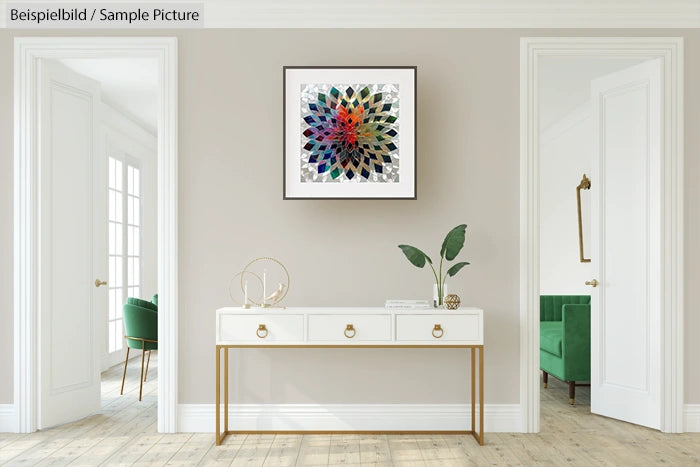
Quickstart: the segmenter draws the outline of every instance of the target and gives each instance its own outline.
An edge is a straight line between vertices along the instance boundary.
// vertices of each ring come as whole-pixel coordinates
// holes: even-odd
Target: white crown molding
[[[591,117],[591,104],[589,100],[587,102],[573,109],[561,118],[550,125],[542,129],[540,135],[540,143],[542,147],[544,147],[552,143],[570,130]]]
[[[205,26],[211,28],[464,28],[690,28],[700,26],[700,8],[697,1],[669,0],[662,2],[632,2],[621,0],[573,0],[566,2],[557,2],[537,0],[419,1],[408,4],[398,1],[375,2],[365,0],[353,3],[353,8],[348,8],[346,2],[326,2],[322,3],[307,1],[285,2],[272,0],[251,2],[228,2],[210,0],[205,2]]]
[[[349,8],[347,2],[340,0],[315,1],[311,0],[204,0],[204,25],[208,28],[695,28],[700,27],[700,0],[640,0],[632,2],[627,0],[439,0],[420,0],[409,3],[398,0],[358,0]],[[6,27],[6,0],[2,0],[0,11],[0,27]],[[71,3],[97,3],[78,0]],[[160,3],[164,0],[156,0],[151,3]]]
[[[117,108],[108,103],[103,101],[102,113],[102,125],[119,134],[130,138],[136,141],[142,146],[155,154],[157,153],[157,129],[154,134],[150,132],[150,128],[140,125],[139,122],[130,119],[128,114],[124,114]]]
[[[157,138],[157,128],[154,127],[145,120],[125,109],[126,108],[119,103],[103,95],[101,97],[101,103],[112,111],[117,113],[137,127],[142,131],[147,133],[152,137]]]
[[[245,431],[265,430],[324,431],[386,431],[467,430],[470,425],[470,409],[468,404],[229,404],[229,429]],[[180,404],[178,412],[178,427],[181,432],[215,432],[215,404]],[[486,404],[484,410],[484,428],[486,432],[519,432],[522,425],[520,418],[521,410],[519,404]]]

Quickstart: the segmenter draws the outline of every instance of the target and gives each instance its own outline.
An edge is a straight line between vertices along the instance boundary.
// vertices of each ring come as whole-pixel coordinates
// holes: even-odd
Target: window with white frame
[[[121,350],[123,346],[123,322],[122,307],[128,297],[140,297],[141,281],[141,205],[140,172],[139,166],[127,156],[121,157],[109,156],[108,198],[109,206],[108,218],[109,258],[108,353]]]

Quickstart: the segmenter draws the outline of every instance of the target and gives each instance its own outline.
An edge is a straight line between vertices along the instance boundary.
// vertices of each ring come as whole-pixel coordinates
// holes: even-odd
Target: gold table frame
[[[483,398],[484,380],[484,345],[403,345],[399,344],[393,345],[311,345],[305,344],[267,345],[223,344],[216,346],[216,446],[221,445],[226,436],[230,434],[368,434],[471,434],[480,445],[484,445],[484,402]],[[307,430],[303,431],[271,430],[236,431],[228,429],[229,411],[229,367],[228,350],[232,348],[342,348],[428,348],[432,349],[457,348],[466,348],[471,350],[471,430],[459,431],[460,430],[398,431],[387,430],[369,431],[356,430],[346,431],[337,431],[329,430],[321,431]],[[477,433],[475,424],[476,414],[476,350],[479,350],[479,430]],[[221,350],[224,350],[224,389],[223,393],[224,412],[223,416],[224,426],[223,432],[221,428]]]

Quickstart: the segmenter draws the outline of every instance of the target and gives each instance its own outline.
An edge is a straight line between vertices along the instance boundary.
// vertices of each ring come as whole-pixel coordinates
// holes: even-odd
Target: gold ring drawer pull
[[[442,328],[440,324],[435,324],[433,329],[432,332],[433,337],[437,338],[441,338],[444,334],[444,330]]]
[[[267,329],[265,324],[260,324],[256,332],[257,336],[260,338],[266,338],[268,334],[268,329]]]
[[[344,334],[346,338],[352,338],[355,336],[356,332],[356,331],[354,328],[353,324],[347,324],[346,327],[345,331],[344,329]]]

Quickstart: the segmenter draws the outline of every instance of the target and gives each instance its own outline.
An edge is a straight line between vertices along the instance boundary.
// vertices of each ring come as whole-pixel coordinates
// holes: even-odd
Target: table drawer
[[[218,342],[222,343],[226,342],[235,343],[247,342],[261,344],[268,342],[280,342],[303,343],[304,337],[304,316],[283,314],[276,315],[272,314],[253,315],[249,314],[220,314]]]
[[[381,341],[391,341],[391,319],[390,315],[308,315],[308,341],[343,341],[349,344],[358,342]]]
[[[426,314],[422,315],[396,315],[396,331],[397,341],[419,341],[448,342],[460,341],[468,344],[479,345],[483,344],[483,337],[481,333],[481,316],[477,314],[452,315],[448,314]]]

